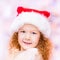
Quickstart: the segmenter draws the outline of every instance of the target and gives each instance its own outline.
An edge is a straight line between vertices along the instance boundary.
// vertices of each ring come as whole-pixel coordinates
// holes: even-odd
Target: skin
[[[11,54],[15,56],[16,55],[17,56],[16,54],[18,54],[19,55],[19,58],[20,58],[20,55],[19,54],[22,52],[23,54],[25,54],[24,52],[26,50],[27,53],[26,54],[28,56],[31,56],[27,54],[30,53],[30,51],[28,52],[29,48],[35,48],[36,47],[38,49],[38,54],[39,54],[39,56],[36,56],[36,60],[37,60],[37,57],[39,58],[39,60],[41,59],[43,59],[43,60],[49,60],[50,56],[53,56],[51,54],[52,51],[51,50],[52,50],[52,44],[51,41],[42,34],[42,32],[40,32],[40,30],[35,26],[30,24],[24,24],[23,26],[18,29],[18,32],[16,32],[13,35],[10,42],[10,49],[9,50],[11,55]],[[22,59],[19,59],[19,60],[23,60],[23,56]],[[41,57],[40,59],[39,57]],[[12,57],[15,58],[15,57]],[[40,42],[38,43],[38,42]],[[24,56],[25,57],[25,55]],[[40,55],[42,55],[40,56]],[[10,59],[11,60],[11,58]],[[28,49],[28,50],[27,50]],[[32,54],[31,54],[32,55]],[[42,57],[41,56],[42,56]],[[28,58],[29,58],[29,57]],[[9,59],[8,59],[9,60]],[[12,60],[13,60],[13,59]],[[25,59],[24,60],[25,60]],[[30,60],[31,60],[31,59]]]
[[[27,50],[27,49],[31,48],[35,48],[38,44],[40,36],[40,32],[38,28],[36,26],[29,24],[24,24],[18,31],[18,41],[21,47],[21,51]]]

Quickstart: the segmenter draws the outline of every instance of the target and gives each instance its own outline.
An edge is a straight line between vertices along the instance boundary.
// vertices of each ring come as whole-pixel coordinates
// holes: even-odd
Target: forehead
[[[31,24],[25,24],[21,26],[19,30],[21,29],[25,29],[24,30],[26,29],[29,30],[27,29],[39,31],[39,29],[35,26]]]

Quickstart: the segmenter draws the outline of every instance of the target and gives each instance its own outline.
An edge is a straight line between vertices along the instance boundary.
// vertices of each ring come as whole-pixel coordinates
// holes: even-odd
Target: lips
[[[23,43],[29,45],[33,43],[23,41]]]

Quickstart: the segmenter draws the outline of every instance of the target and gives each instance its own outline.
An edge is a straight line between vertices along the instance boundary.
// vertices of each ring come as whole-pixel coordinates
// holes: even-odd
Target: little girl
[[[50,58],[52,45],[49,39],[48,39],[50,35],[51,31],[51,29],[50,25],[48,21],[48,17],[50,16],[50,13],[46,11],[40,11],[33,9],[26,8],[20,7],[18,7],[17,10],[18,14],[13,23],[12,24],[10,31],[11,35],[12,33],[9,46],[9,52],[10,60],[49,60]],[[9,60],[9,58],[7,59]]]

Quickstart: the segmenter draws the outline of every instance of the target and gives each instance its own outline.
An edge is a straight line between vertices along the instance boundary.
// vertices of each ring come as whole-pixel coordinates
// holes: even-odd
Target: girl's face
[[[33,25],[29,24],[24,24],[18,31],[18,41],[21,47],[21,51],[31,48],[33,48],[37,46],[39,41],[40,36],[40,32],[39,32],[38,28]]]

